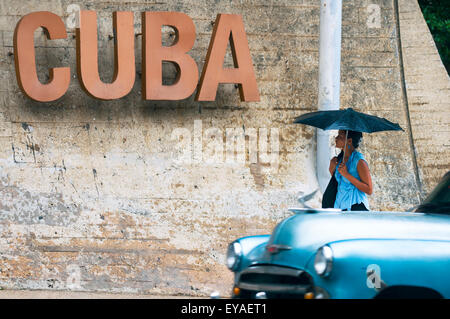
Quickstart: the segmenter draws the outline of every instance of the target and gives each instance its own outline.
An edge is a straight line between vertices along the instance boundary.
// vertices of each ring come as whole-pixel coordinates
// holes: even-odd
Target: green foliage
[[[432,34],[443,63],[449,74],[450,64],[450,0],[418,0],[424,17]]]

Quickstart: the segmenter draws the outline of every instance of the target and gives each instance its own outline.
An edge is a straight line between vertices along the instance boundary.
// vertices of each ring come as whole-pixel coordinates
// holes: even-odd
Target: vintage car
[[[227,267],[236,274],[232,294],[232,298],[334,298],[341,299],[354,298],[358,299],[375,298],[450,298],[450,171],[443,179],[422,204],[408,212],[344,212],[328,209],[292,208],[293,215],[285,219],[278,224],[271,235],[250,236],[237,239],[228,246]]]

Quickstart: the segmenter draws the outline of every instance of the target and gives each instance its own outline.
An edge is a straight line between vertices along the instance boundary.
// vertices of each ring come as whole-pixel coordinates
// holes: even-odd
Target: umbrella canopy
[[[303,114],[295,119],[294,123],[304,124],[316,127],[325,130],[347,130],[370,133],[379,131],[398,130],[404,131],[397,123],[393,123],[383,118],[358,112],[350,108],[343,110],[319,111]]]

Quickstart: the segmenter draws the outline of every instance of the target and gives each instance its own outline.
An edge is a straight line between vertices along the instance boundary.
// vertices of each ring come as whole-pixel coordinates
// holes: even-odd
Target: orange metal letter
[[[36,12],[25,15],[18,23],[15,29],[14,36],[14,47],[15,67],[18,84],[24,94],[35,101],[44,102],[48,102],[56,100],[65,94],[68,88],[70,81],[70,67],[51,68],[49,71],[50,78],[48,84],[43,84],[39,81],[36,70],[34,40],[34,32],[37,28],[41,27],[47,30],[48,38],[52,40],[55,39],[65,39],[67,36],[64,23],[59,16],[53,13],[41,11],[43,12]]]
[[[143,80],[142,84],[143,98],[147,100],[179,100],[187,98],[193,93],[196,87],[198,79],[198,70],[196,62],[186,53],[193,48],[195,40],[195,26],[190,17],[183,13],[175,12],[142,12],[143,34],[142,52],[143,64]],[[167,61],[174,62],[177,66],[178,74],[174,85],[162,85],[162,62]],[[176,39],[174,45],[168,47],[162,46],[162,41],[161,28],[165,25],[173,27],[176,31]]]
[[[218,14],[214,27],[207,54],[205,65],[203,69],[199,87],[196,98],[197,101],[214,101],[219,83],[238,83],[241,101],[259,101],[260,99],[247,40],[242,18],[240,15],[228,14]],[[229,38],[235,68],[224,69],[223,65],[227,47]]]
[[[100,78],[98,68],[97,18],[96,11],[80,11],[80,28],[77,28],[77,70],[81,85],[86,92],[93,97],[105,100],[117,99],[126,95],[132,90],[135,79],[134,31],[133,12],[113,12],[113,27],[116,33],[114,75],[112,83],[104,83]]]

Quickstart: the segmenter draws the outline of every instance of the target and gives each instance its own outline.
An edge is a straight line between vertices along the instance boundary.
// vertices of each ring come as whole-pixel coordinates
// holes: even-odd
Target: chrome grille
[[[269,298],[274,297],[293,296],[302,297],[307,292],[311,291],[313,284],[311,276],[306,272],[302,270],[285,267],[268,265],[259,265],[250,267],[241,272],[237,285],[242,290],[249,296],[258,292],[265,292]]]

